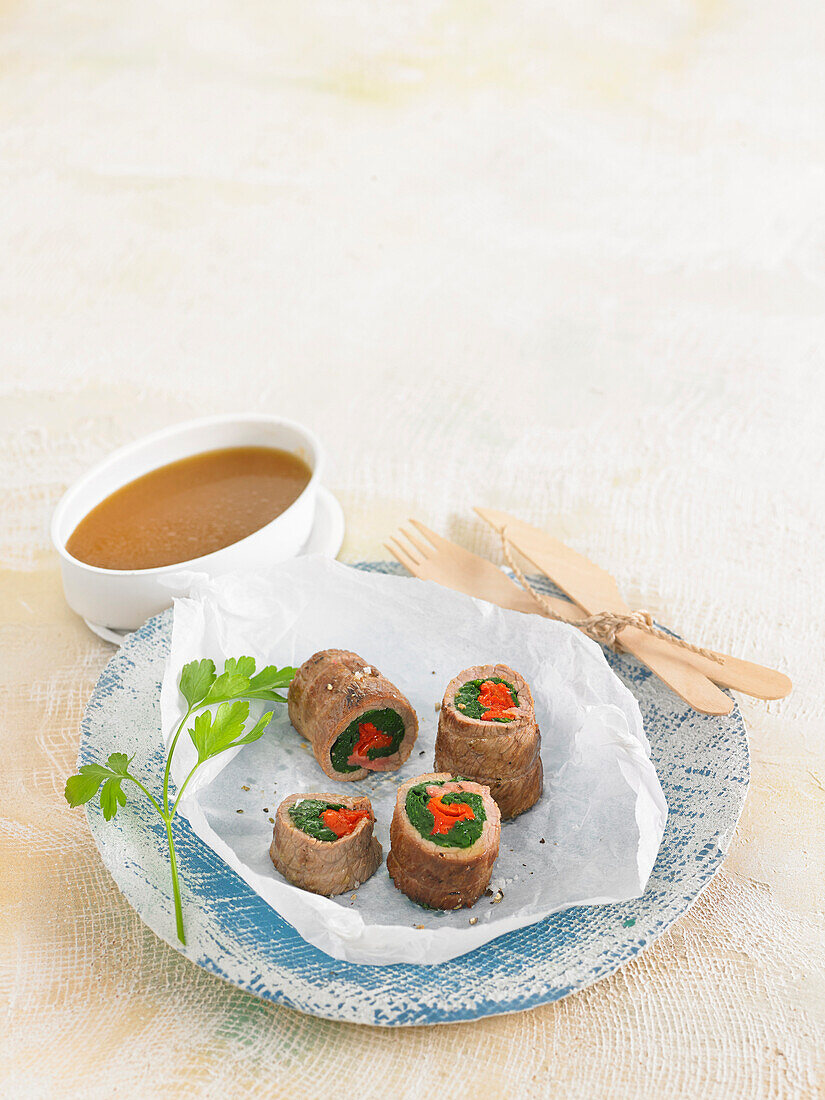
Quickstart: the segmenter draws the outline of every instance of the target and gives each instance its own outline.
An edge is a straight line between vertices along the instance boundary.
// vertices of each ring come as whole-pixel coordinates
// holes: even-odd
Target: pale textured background
[[[359,1097],[421,1097],[428,1081],[456,1082],[516,1097],[813,1096],[825,1046],[823,658],[825,174],[825,8],[764,0],[454,0],[450,2],[197,0],[4,0],[0,8],[0,214],[4,225],[0,291],[2,682],[0,797],[0,1091],[5,1096],[187,1095],[328,1096],[337,1084],[356,1085]],[[64,486],[115,445],[188,415],[261,408],[307,420],[329,445],[328,481],[348,513],[347,558],[381,556],[381,539],[411,511],[475,549],[494,550],[468,509],[474,501],[511,506],[614,570],[631,600],[698,641],[781,667],[795,679],[795,693],[781,705],[741,701],[752,735],[754,783],[726,866],[685,920],[621,973],[554,1007],[471,1025],[393,1033],[325,1023],[262,1004],[190,966],[142,926],[103,870],[82,816],[62,803],[83,704],[110,652],[65,609],[46,528]]]

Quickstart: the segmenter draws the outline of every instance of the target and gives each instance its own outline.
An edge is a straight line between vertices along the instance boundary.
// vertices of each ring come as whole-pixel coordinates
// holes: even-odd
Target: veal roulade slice
[[[456,779],[449,773],[433,773],[410,779],[399,787],[390,832],[391,847],[387,859],[387,869],[397,888],[417,903],[437,909],[455,909],[472,906],[487,888],[499,850],[500,834],[500,813],[487,788],[468,780]]]
[[[296,730],[310,742],[315,756],[325,773],[332,778],[345,782],[363,779],[372,771],[396,771],[408,758],[417,737],[418,721],[414,709],[398,688],[361,657],[350,651],[332,649],[317,652],[300,666],[287,691],[289,717]]]
[[[382,852],[380,842],[373,836],[374,818],[370,799],[322,793],[292,794],[284,799],[277,810],[270,849],[270,856],[276,869],[294,885],[318,894],[333,896],[354,889],[371,877],[381,862]]]
[[[440,710],[435,752],[435,768],[466,776],[489,787],[504,820],[514,817],[530,808],[540,798],[543,787],[543,772],[540,756],[541,740],[529,685],[519,673],[502,663],[467,668],[453,679],[446,689]]]

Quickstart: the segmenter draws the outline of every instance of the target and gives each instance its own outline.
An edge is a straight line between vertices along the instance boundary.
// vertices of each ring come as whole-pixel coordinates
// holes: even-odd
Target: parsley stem
[[[172,757],[179,738],[195,707],[190,704],[175,733],[169,748],[165,765],[163,787],[163,808],[161,808],[152,796],[145,792],[163,818],[166,831],[170,860],[177,933],[179,941],[185,946],[186,942],[183,919],[181,897],[176,854],[172,830],[172,821],[185,786],[195,769],[189,774],[178,792],[171,813],[169,809],[169,783]]]
[[[186,946],[182,910],[182,905],[176,855],[171,825],[180,795],[195,769],[192,770],[183,785],[171,813],[165,811],[147,788],[135,777],[127,773],[124,778],[131,780],[144,794],[163,820],[167,838],[170,860],[177,932],[180,942]]]
[[[169,811],[168,793],[171,763],[173,753],[180,735],[194,708],[191,704],[178,727],[168,750],[164,774],[163,791],[163,805],[164,811],[167,815]]]
[[[163,815],[169,849],[176,922],[176,928],[179,941],[185,946],[186,942],[183,920],[180,886],[178,875],[176,855],[170,817]]]
[[[191,778],[200,765],[201,761],[198,761],[193,769],[192,769],[183,782],[178,792],[170,814],[170,818],[174,817],[181,798],[188,783]]]
[[[127,773],[125,777],[133,782],[145,795],[159,814],[165,818],[166,815],[157,801],[143,784],[133,776]]]

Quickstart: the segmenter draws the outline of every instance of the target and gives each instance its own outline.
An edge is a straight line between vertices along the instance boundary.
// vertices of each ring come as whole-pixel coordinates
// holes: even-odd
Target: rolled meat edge
[[[394,884],[413,901],[432,908],[449,910],[472,906],[487,888],[499,850],[500,836],[500,813],[487,788],[468,780],[455,780],[451,773],[431,773],[410,779],[399,787],[390,832],[391,847],[387,857],[387,867]],[[470,821],[482,819],[475,812],[481,806],[483,821],[477,837],[468,847],[450,843],[449,821],[468,822],[464,807],[474,810]],[[443,805],[444,796],[454,796],[444,808],[450,817],[437,810],[433,813],[421,813],[421,807],[432,798]],[[417,822],[411,819],[408,796],[413,792],[412,809],[418,814]],[[471,795],[475,798],[463,800],[461,795]],[[434,833],[439,827],[447,832]]]
[[[393,771],[398,769],[410,755],[418,733],[418,719],[413,707],[399,689],[364,659],[350,651],[331,649],[317,652],[300,666],[287,691],[289,717],[296,730],[309,741],[320,766],[329,777],[345,782],[363,779],[372,771]]]
[[[373,834],[374,816],[369,798],[322,793],[291,794],[281,802],[276,813],[270,856],[276,869],[294,885],[317,894],[333,896],[356,888],[372,876],[382,860],[382,846]],[[320,821],[316,830],[319,834],[331,833],[325,840],[305,832],[289,811],[314,802],[323,803],[350,812],[350,821],[346,821],[347,814],[336,813],[335,828],[351,827],[351,831],[338,837]],[[363,814],[354,825],[351,818]]]

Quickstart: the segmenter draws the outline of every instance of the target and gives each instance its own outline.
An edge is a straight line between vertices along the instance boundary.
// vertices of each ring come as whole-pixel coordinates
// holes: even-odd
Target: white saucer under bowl
[[[316,506],[312,528],[308,539],[299,552],[299,556],[317,554],[335,558],[340,550],[345,532],[345,522],[341,505],[331,492],[323,486],[319,486],[317,491]],[[100,638],[119,646],[131,631],[120,631],[83,619],[88,628]]]
[[[323,486],[318,486],[314,520],[310,534],[299,555],[318,554],[335,558],[340,551],[345,531],[345,522],[341,505],[331,492]]]

